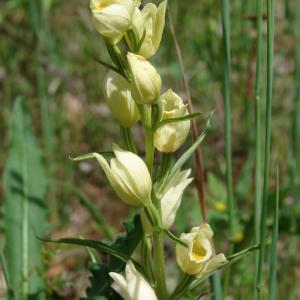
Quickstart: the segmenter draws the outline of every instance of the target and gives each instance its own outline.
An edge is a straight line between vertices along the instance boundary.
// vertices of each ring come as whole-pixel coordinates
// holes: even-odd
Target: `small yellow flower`
[[[154,136],[154,142],[155,146],[159,151],[167,153],[174,152],[180,148],[185,141],[189,133],[190,129],[190,121],[183,121],[181,122],[175,122],[167,124],[157,129]],[[188,114],[188,110],[186,105],[184,105],[183,100],[175,93],[170,89],[161,96],[161,100],[163,104],[163,108],[162,121],[165,120],[184,116]]]
[[[129,65],[132,75],[132,79],[131,90],[134,101],[139,104],[149,104],[153,103],[158,100],[160,95],[161,85],[161,80],[160,76],[156,70],[151,63],[147,61],[144,57],[129,52],[127,55]]]
[[[234,236],[234,241],[238,243],[242,241],[244,239],[244,235],[242,231],[237,231]]]
[[[104,90],[105,98],[110,109],[112,113],[119,123],[125,128],[129,128],[137,122],[140,118],[137,106],[133,100],[131,95],[130,86],[127,80],[115,72],[110,71],[106,77],[104,85]]]
[[[216,210],[221,211],[222,212],[226,210],[226,207],[224,203],[219,201],[214,204]]]

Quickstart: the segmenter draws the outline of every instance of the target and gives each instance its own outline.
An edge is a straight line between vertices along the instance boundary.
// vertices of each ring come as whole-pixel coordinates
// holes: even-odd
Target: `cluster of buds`
[[[162,80],[156,69],[148,59],[156,53],[160,45],[164,28],[167,2],[163,1],[158,7],[150,2],[141,9],[141,3],[137,0],[91,0],[90,5],[96,30],[105,40],[113,65],[105,64],[111,68],[104,81],[104,93],[107,104],[116,120],[120,124],[124,142],[123,148],[114,144],[109,163],[104,153],[91,153],[97,159],[111,186],[120,199],[128,205],[140,207],[143,227],[146,236],[166,234],[176,242],[176,252],[178,265],[185,274],[197,278],[203,278],[226,262],[224,254],[215,255],[212,239],[213,233],[208,224],[203,224],[177,239],[168,229],[173,225],[185,189],[193,180],[190,176],[191,170],[178,170],[170,176],[171,161],[170,156],[183,145],[189,134],[191,116],[181,97],[170,89],[162,93]],[[156,282],[148,282],[135,268],[134,264],[129,260],[125,270],[125,276],[117,273],[109,273],[114,281],[113,288],[126,300],[153,300],[163,298],[164,293],[163,288],[159,282],[163,278],[157,278]],[[140,121],[144,129],[146,155],[145,160],[140,157],[131,135],[131,127]],[[155,149],[161,153],[162,161],[159,168],[153,173],[153,165]],[[153,243],[153,247],[158,246]]]

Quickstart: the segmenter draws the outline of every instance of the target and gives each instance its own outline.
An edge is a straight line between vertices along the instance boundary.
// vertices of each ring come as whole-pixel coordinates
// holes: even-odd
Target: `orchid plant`
[[[72,160],[78,161],[95,158],[99,163],[115,193],[127,205],[139,208],[139,215],[143,232],[142,238],[131,254],[121,252],[112,246],[101,242],[94,243],[81,241],[76,243],[97,248],[126,263],[126,267],[118,272],[108,272],[111,279],[111,287],[125,300],[153,300],[180,299],[190,289],[200,283],[229,262],[230,258],[226,258],[223,253],[216,255],[213,239],[213,232],[209,224],[203,223],[178,237],[170,231],[181,203],[182,197],[187,186],[192,182],[191,171],[182,169],[187,161],[205,138],[207,127],[193,145],[174,163],[172,159],[173,154],[184,144],[189,134],[191,119],[200,115],[199,113],[189,114],[187,106],[179,95],[170,89],[162,93],[162,80],[157,70],[149,60],[159,48],[164,28],[167,2],[163,1],[158,7],[152,3],[147,3],[142,10],[140,0],[91,0],[90,5],[95,28],[105,41],[107,49],[113,63],[109,64],[100,60],[98,61],[110,69],[104,81],[104,94],[108,107],[121,128],[120,132],[124,142],[122,146],[114,144],[110,152],[92,153],[76,157]],[[181,274],[174,290],[170,291],[165,269],[164,241],[167,237],[174,243],[177,261]],[[145,157],[142,157],[131,133],[131,128],[140,122],[143,128],[145,144]],[[66,239],[61,242],[73,242]],[[154,163],[160,158],[159,164]],[[139,257],[138,252],[143,253]]]

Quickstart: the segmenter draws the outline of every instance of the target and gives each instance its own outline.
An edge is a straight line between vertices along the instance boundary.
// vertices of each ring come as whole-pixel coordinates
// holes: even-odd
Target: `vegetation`
[[[3,145],[0,154],[1,198],[1,269],[6,283],[0,297],[11,299],[122,299],[111,285],[125,271],[143,280],[145,289],[150,287],[159,299],[196,299],[202,295],[211,299],[299,299],[299,282],[300,178],[300,6],[297,0],[271,0],[169,1],[163,37],[159,46],[152,54],[145,45],[147,31],[126,31],[127,42],[121,35],[119,48],[94,24],[88,1],[40,0],[11,0],[0,3],[0,133]],[[224,252],[224,258],[208,272],[184,268],[179,258],[189,244],[180,233],[192,234],[191,228],[199,226],[201,239],[207,239],[213,252],[211,259]],[[144,159],[146,172],[138,162],[139,188],[128,197],[109,173],[104,161],[117,160],[120,151],[130,151]],[[109,103],[109,80],[108,68],[129,84],[137,108],[135,117],[124,119],[125,109],[114,111],[115,104]],[[164,217],[163,196],[170,183],[179,194],[186,188],[174,221]],[[137,65],[135,54],[140,54],[150,61],[157,74],[151,69],[147,84],[151,81],[151,91],[144,86]],[[180,110],[181,115],[166,116],[157,98],[188,103],[188,108]],[[149,199],[147,187],[143,190],[142,181],[148,171],[153,189]],[[168,139],[167,126],[176,127],[175,147]],[[207,223],[214,232],[213,241],[204,229]],[[176,184],[179,176],[184,187],[181,191]],[[191,127],[187,140],[184,123]],[[194,181],[190,183],[188,171],[191,167]],[[127,182],[131,182],[130,171],[126,170]],[[151,1],[142,1],[142,8]],[[158,6],[162,1],[152,1]]]

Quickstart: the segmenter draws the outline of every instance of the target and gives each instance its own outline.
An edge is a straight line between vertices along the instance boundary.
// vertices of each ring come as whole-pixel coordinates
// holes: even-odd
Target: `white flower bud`
[[[113,44],[118,43],[121,39],[126,31],[128,30],[132,23],[132,17],[135,6],[135,1],[131,0],[91,0],[90,5],[91,10],[93,15],[93,20],[97,31],[106,38]]]
[[[167,2],[166,0],[162,2],[158,7],[152,3],[148,3],[141,12],[138,8],[135,8],[133,15],[133,25],[135,30],[138,34],[138,38],[142,39],[144,32],[146,33],[144,40],[138,54],[142,55],[143,57],[148,58],[154,55],[157,51],[159,47],[161,40],[165,24],[165,18]]]
[[[134,101],[139,104],[149,104],[154,103],[158,99],[160,95],[161,85],[161,80],[160,76],[156,70],[150,62],[149,62],[143,57],[132,53],[128,53],[127,56],[132,76],[131,90]]]
[[[191,172],[191,168],[190,170],[181,171],[175,176],[171,180],[163,191],[163,195],[161,200],[162,222],[164,226],[168,228],[172,226],[175,220],[176,214],[180,206],[183,193],[186,187],[192,182],[193,178],[188,178]]]
[[[203,278],[218,268],[227,261],[224,255],[220,254],[214,257],[214,249],[212,241],[213,232],[208,224],[203,224],[199,226],[192,229],[191,233],[181,235],[180,238],[183,241],[189,246],[187,248],[181,245],[177,244],[176,249],[177,262],[180,267],[182,271],[190,275],[194,275],[199,278]]]
[[[110,272],[109,275],[113,278],[114,282],[112,286],[114,290],[118,292],[125,300],[158,300],[154,290],[151,286],[136,269],[132,262],[130,260],[126,265],[125,272],[125,276],[114,272]]]
[[[129,82],[120,75],[115,72],[111,71],[107,75],[104,84],[104,90],[105,98],[110,109],[112,113],[119,123],[125,128],[129,128],[139,120],[139,114],[138,109],[136,104],[133,100],[131,95],[130,86]]]
[[[143,160],[140,157],[133,153],[122,149],[116,145],[114,145],[114,153],[116,157],[111,159],[109,164],[103,156],[97,153],[93,154],[100,164],[108,179],[112,187],[119,197],[127,204],[135,206],[147,206],[151,200],[152,181],[147,167]]]
[[[169,123],[157,129],[154,136],[154,143],[156,148],[160,151],[166,153],[174,152],[179,149],[185,141],[189,133],[190,129],[190,120],[185,121]],[[188,110],[186,105],[184,105],[183,100],[175,93],[170,89],[161,96],[161,100],[163,104],[163,112],[161,121],[165,120],[184,116],[188,114]]]

